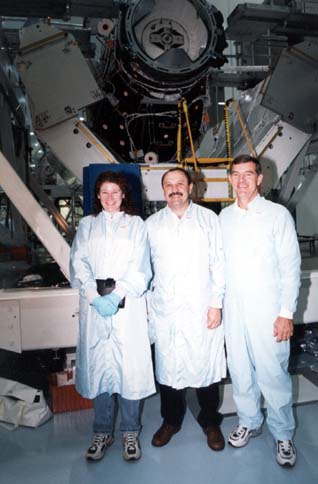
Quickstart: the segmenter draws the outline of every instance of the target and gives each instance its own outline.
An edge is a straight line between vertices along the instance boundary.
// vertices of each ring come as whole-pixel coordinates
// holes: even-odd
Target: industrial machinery
[[[118,20],[110,24],[106,19],[98,25],[99,32],[104,35],[105,41],[101,66],[101,82],[105,97],[103,101],[95,105],[90,114],[94,131],[103,142],[110,147],[125,161],[133,160],[140,162],[147,161],[151,155],[163,163],[175,159],[176,151],[175,144],[178,120],[177,103],[183,97],[187,100],[193,135],[196,139],[200,133],[202,116],[209,108],[207,77],[210,69],[220,67],[227,61],[223,53],[226,46],[222,13],[206,1],[178,0],[172,2],[168,0],[140,0],[129,2],[121,8]],[[189,138],[183,144],[184,154],[189,147]],[[112,112],[112,123],[109,122],[109,112]],[[187,134],[183,127],[185,138]]]

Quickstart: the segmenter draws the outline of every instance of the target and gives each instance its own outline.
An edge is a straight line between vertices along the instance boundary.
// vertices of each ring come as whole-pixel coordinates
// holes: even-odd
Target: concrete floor
[[[295,411],[297,426],[295,441],[298,453],[298,461],[293,469],[282,468],[276,463],[273,440],[265,425],[261,436],[251,440],[245,448],[235,449],[227,445],[223,452],[212,452],[206,444],[206,439],[190,410],[187,412],[182,430],[176,434],[168,445],[162,448],[151,447],[151,437],[160,425],[159,396],[155,395],[146,400],[143,413],[143,429],[140,437],[143,454],[139,462],[128,463],[122,460],[120,435],[116,431],[116,440],[102,461],[94,463],[87,462],[84,457],[86,449],[90,441],[93,412],[89,410],[59,414],[37,429],[21,428],[11,431],[0,428],[0,483],[8,484],[138,484],[240,484],[318,484],[318,401],[296,406]],[[237,422],[236,416],[225,416],[222,427],[226,437]]]

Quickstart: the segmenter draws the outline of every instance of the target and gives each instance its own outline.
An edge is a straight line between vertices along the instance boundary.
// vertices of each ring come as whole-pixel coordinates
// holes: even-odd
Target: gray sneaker
[[[293,444],[292,440],[277,440],[276,443],[276,448],[277,452],[276,457],[278,463],[282,466],[287,466],[292,467],[295,465],[296,461],[296,450]]]
[[[114,440],[111,434],[100,434],[100,433],[94,435],[92,442],[86,453],[86,459],[89,460],[95,461],[99,460],[103,458],[107,449],[107,448],[111,446]]]
[[[141,450],[137,432],[125,432],[122,439],[123,445],[123,458],[127,461],[136,460],[140,459],[141,455]]]
[[[239,448],[244,446],[248,443],[250,438],[252,437],[256,437],[257,435],[261,434],[261,427],[260,427],[256,429],[249,429],[246,427],[239,425],[238,425],[236,429],[233,430],[230,434],[228,441],[228,443],[234,447]]]

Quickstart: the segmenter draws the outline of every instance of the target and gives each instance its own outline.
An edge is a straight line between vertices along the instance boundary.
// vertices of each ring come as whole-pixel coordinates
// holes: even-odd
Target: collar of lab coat
[[[264,198],[257,194],[253,200],[248,204],[247,209],[243,209],[238,206],[237,199],[235,201],[235,208],[240,211],[245,212],[249,211],[250,212],[261,213],[263,209],[263,204]]]
[[[189,205],[186,210],[183,216],[180,219],[168,206],[167,204],[166,208],[168,213],[169,214],[179,221],[181,221],[187,218],[191,218],[192,216],[193,208],[193,204],[192,200],[189,200]]]
[[[106,220],[111,221],[117,221],[126,213],[122,211],[114,212],[108,212],[104,210],[103,209],[103,213],[106,218]]]

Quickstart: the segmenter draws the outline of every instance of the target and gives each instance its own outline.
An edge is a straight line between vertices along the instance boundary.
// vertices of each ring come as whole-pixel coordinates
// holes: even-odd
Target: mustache
[[[173,193],[169,194],[169,198],[176,195],[182,196],[182,193],[180,192],[171,192]]]

